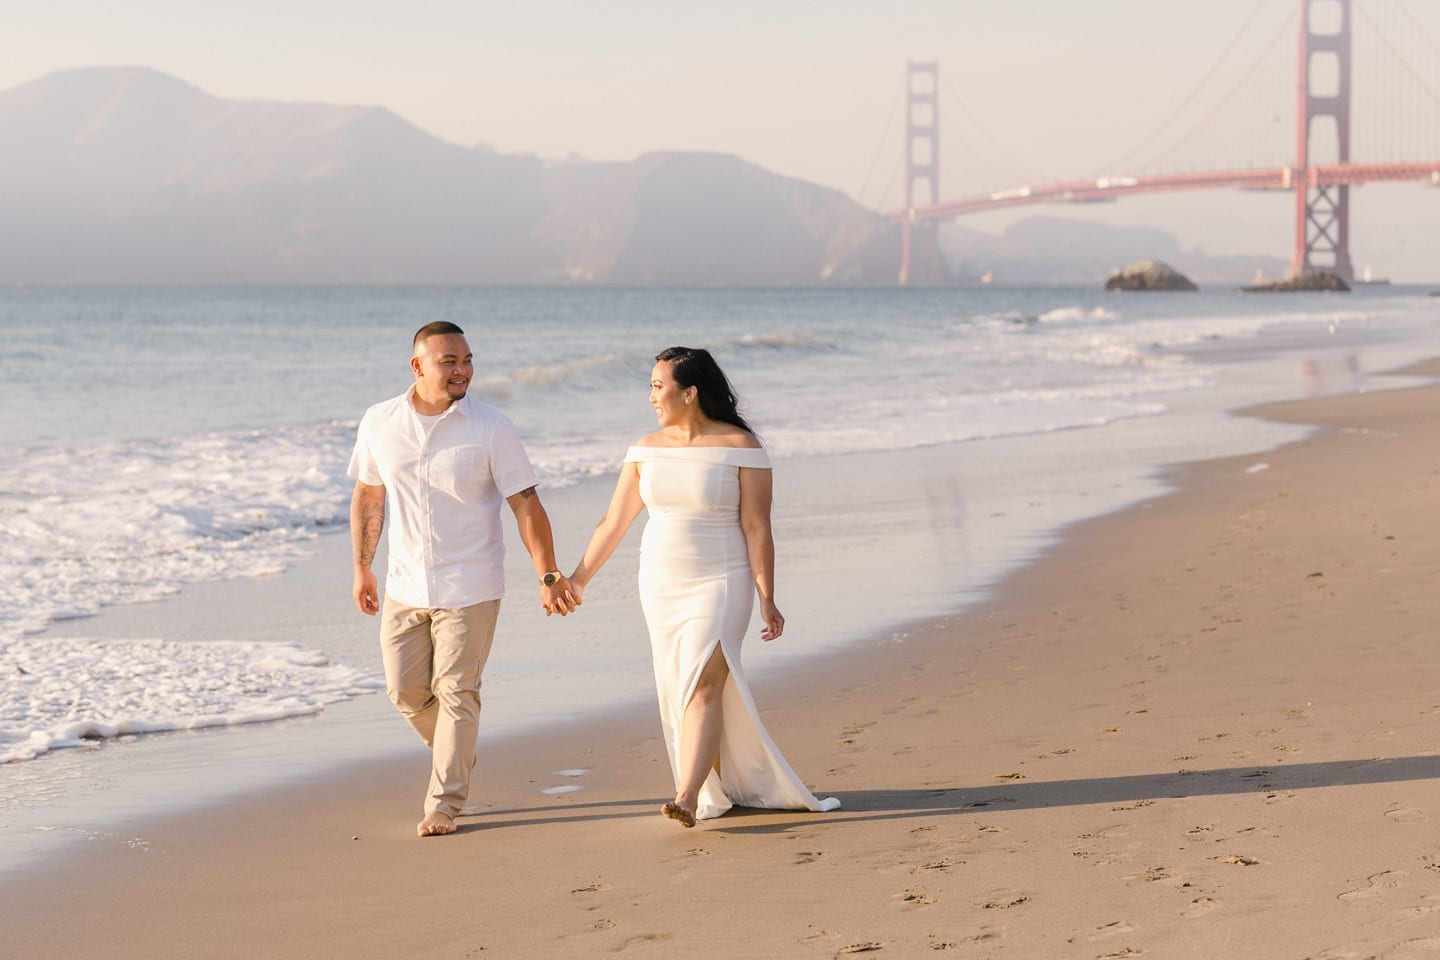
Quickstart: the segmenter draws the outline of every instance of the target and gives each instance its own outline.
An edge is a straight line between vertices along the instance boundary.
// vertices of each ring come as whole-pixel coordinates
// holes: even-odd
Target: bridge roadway
[[[1222,171],[1137,177],[1115,177],[1084,181],[1061,182],[1037,187],[1023,186],[999,192],[948,201],[893,214],[896,219],[918,222],[941,220],[963,215],[1026,205],[1069,202],[1102,202],[1129,195],[1204,189],[1296,190],[1295,167],[1276,168]],[[1306,187],[1320,187],[1378,182],[1427,182],[1440,188],[1440,162],[1427,163],[1315,165],[1301,171]]]

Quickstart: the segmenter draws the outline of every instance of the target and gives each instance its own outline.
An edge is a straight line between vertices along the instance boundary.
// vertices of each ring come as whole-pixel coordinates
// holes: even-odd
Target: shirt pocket
[[[484,447],[476,445],[461,445],[446,448],[437,452],[433,458],[431,466],[431,485],[437,491],[467,502],[476,502],[486,497],[494,488],[488,453]]]

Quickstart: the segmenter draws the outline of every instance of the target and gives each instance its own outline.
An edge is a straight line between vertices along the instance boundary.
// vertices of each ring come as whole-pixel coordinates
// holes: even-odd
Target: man
[[[481,674],[489,654],[504,584],[501,501],[509,504],[540,581],[540,600],[547,614],[568,615],[578,603],[555,560],[550,522],[536,492],[537,479],[513,424],[501,412],[466,394],[473,375],[473,358],[462,329],[444,321],[425,325],[414,335],[411,365],[415,382],[404,394],[371,407],[361,421],[348,473],[356,481],[351,508],[355,603],[364,615],[381,614],[380,640],[388,693],[395,706],[432,750],[432,773],[418,834],[422,837],[450,834],[467,799],[478,731]],[[372,566],[387,510],[390,515],[386,592],[382,612]]]

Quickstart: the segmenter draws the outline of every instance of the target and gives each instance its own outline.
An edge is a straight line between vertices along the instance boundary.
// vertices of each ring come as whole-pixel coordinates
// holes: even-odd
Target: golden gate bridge
[[[1298,52],[1293,75],[1294,129],[1293,154],[1266,165],[1229,165],[1221,169],[1166,173],[1143,170],[1085,179],[1019,186],[950,200],[939,200],[939,62],[909,62],[905,72],[904,207],[893,215],[901,222],[900,284],[944,279],[937,229],[938,223],[963,215],[1036,204],[1108,201],[1136,194],[1217,189],[1285,191],[1294,193],[1294,244],[1289,266],[1292,278],[1328,271],[1348,283],[1355,279],[1350,249],[1350,187],[1370,183],[1409,181],[1440,185],[1440,51],[1400,0],[1390,0],[1399,17],[1387,23],[1368,11],[1374,0],[1298,0],[1298,8],[1282,26],[1297,24]],[[1371,90],[1365,102],[1378,112],[1370,153],[1391,155],[1361,163],[1353,160],[1357,37],[1365,41]],[[1254,116],[1273,127],[1273,111],[1246,105],[1265,101],[1253,82],[1262,64],[1279,62],[1283,31],[1200,126],[1225,113]]]

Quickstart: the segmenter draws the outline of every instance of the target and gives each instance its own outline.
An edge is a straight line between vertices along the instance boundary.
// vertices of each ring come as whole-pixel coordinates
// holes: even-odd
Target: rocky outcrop
[[[1312,291],[1335,292],[1350,292],[1350,287],[1338,275],[1330,271],[1309,271],[1298,275],[1271,281],[1260,281],[1241,288],[1243,292],[1308,292]]]
[[[1139,260],[1131,263],[1111,273],[1105,285],[1105,290],[1138,291],[1194,291],[1199,288],[1189,279],[1166,263],[1155,260]]]

